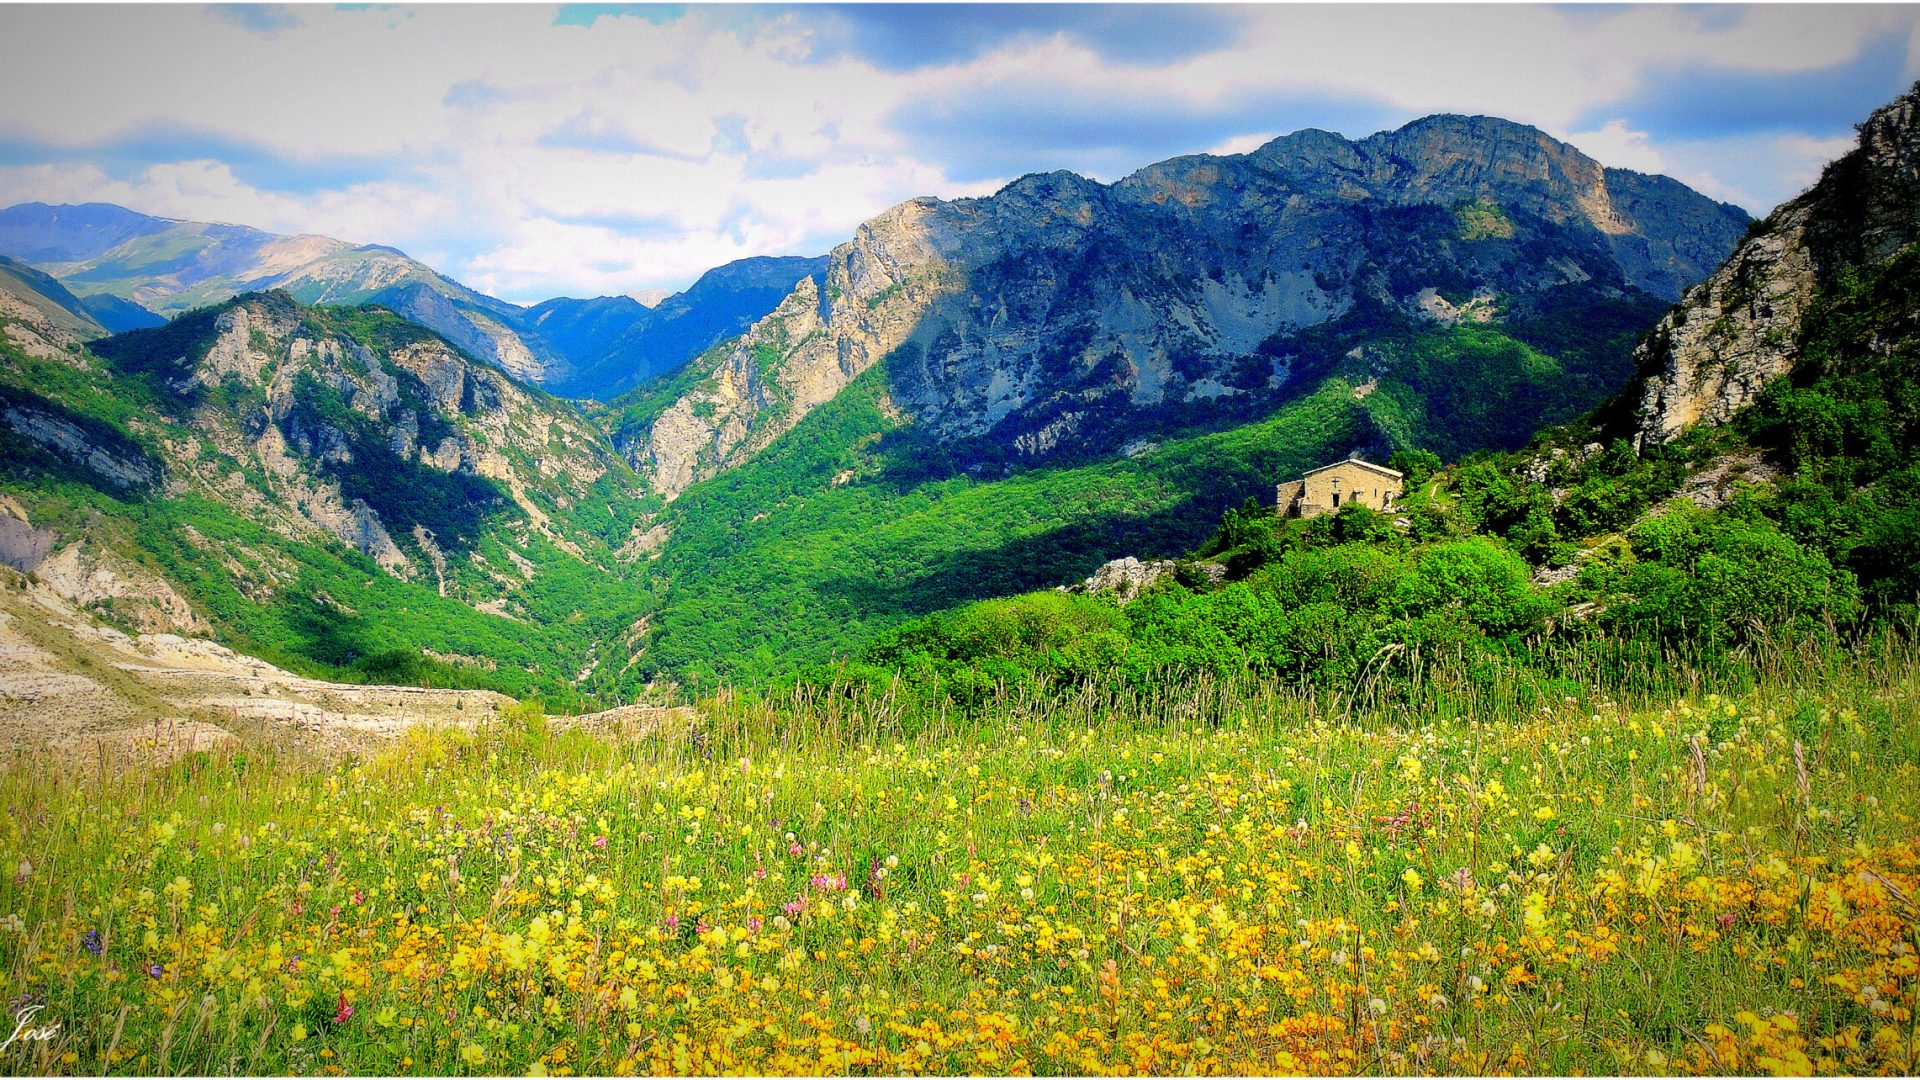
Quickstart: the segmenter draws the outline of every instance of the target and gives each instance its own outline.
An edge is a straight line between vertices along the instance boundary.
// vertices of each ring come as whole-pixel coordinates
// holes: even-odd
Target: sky
[[[706,269],[747,255],[824,254],[862,221],[909,197],[985,195],[1024,173],[1066,168],[1107,182],[1177,153],[1243,153],[1276,136],[1310,126],[1358,138],[1434,112],[1485,113],[1535,125],[1610,165],[1666,174],[1759,215],[1800,191],[1853,142],[1853,125],[1920,76],[1920,8],[1906,6],[1144,5],[346,5],[0,6],[0,203],[105,201],[153,214],[392,245],[482,291],[520,302],[684,287]]]

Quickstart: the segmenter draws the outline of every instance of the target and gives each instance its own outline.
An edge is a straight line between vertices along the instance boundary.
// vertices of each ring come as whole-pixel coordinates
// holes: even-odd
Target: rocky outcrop
[[[116,553],[107,551],[83,537],[61,546],[58,532],[34,526],[18,501],[0,495],[0,565],[31,576],[31,582],[79,608],[145,632],[205,633],[209,628],[188,603],[164,578]]]
[[[159,574],[138,566],[87,541],[79,539],[54,553],[34,567],[35,577],[52,592],[80,608],[142,633],[208,634],[209,627],[178,592]]]
[[[909,338],[917,324],[916,314],[940,288],[931,234],[939,227],[915,225],[894,231],[869,223],[835,255],[824,285],[804,278],[772,314],[723,349],[704,381],[658,416],[644,442],[623,448],[654,489],[671,499],[691,485],[756,453]],[[896,208],[893,218],[919,218],[933,201]]]
[[[538,384],[564,377],[572,367],[533,335],[522,335],[506,322],[519,313],[487,310],[473,302],[457,296],[451,297],[425,283],[414,282],[373,293],[367,300],[384,305],[411,320],[436,331],[458,347],[521,380]]]
[[[12,499],[0,495],[0,563],[22,573],[32,572],[53,550],[58,536],[51,531],[34,527],[25,511]]]
[[[19,400],[0,385],[0,428],[104,481],[108,487],[124,494],[155,485],[162,477],[158,464],[138,454],[138,448],[118,440],[109,443],[71,417],[30,401]]]
[[[1184,563],[1173,560],[1159,560],[1143,561],[1135,557],[1126,557],[1105,563],[1082,582],[1075,585],[1058,587],[1057,591],[1089,595],[1110,595],[1123,606],[1163,581],[1173,578],[1184,568],[1199,581],[1214,585],[1224,580],[1227,568],[1219,564],[1202,562]]]
[[[1815,260],[1806,240],[1808,206],[1789,204],[1767,221],[1768,232],[1745,243],[1714,276],[1690,292],[1640,347],[1635,360],[1642,370],[1655,371],[1642,388],[1639,442],[1666,442],[1697,423],[1721,424],[1752,402],[1767,382],[1791,369],[1800,318],[1818,286]]]
[[[1817,184],[1763,220],[1712,277],[1690,290],[1641,345],[1635,360],[1642,375],[1636,441],[1642,445],[1669,441],[1696,424],[1722,424],[1753,401],[1767,383],[1792,371],[1798,357],[1801,320],[1820,289],[1844,268],[1880,259],[1920,239],[1920,94],[1920,87],[1876,112],[1861,128],[1857,148],[1828,168]]]
[[[1066,172],[1025,176],[987,199],[913,200],[872,219],[749,333],[703,359],[700,379],[620,447],[667,498],[749,457],[883,360],[888,400],[966,459],[1035,460],[1070,451],[1117,451],[1144,424],[1196,417],[1280,392],[1300,358],[1288,343],[1304,331],[1364,308],[1446,323],[1490,320],[1552,294],[1555,304],[1671,300],[1732,250],[1747,217],[1668,180],[1608,169],[1534,129],[1485,117],[1434,117],[1357,142],[1319,131],[1300,131],[1245,155],[1178,157],[1106,186]]]

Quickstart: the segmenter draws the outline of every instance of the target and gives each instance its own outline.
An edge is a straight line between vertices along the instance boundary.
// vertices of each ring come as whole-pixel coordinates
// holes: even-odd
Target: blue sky
[[[751,254],[819,254],[847,237],[859,222],[908,197],[981,195],[1026,172],[1066,168],[1108,181],[1175,153],[1244,151],[1303,126],[1359,137],[1437,111],[1489,113],[1536,125],[1608,164],[1668,174],[1759,214],[1798,191],[1851,142],[1852,125],[1920,76],[1920,9],[1893,6],[811,5],[580,4],[559,6],[0,6],[0,38],[13,43],[0,82],[0,203],[114,201],[146,212],[395,245],[478,288],[516,300],[682,287],[707,267]]]

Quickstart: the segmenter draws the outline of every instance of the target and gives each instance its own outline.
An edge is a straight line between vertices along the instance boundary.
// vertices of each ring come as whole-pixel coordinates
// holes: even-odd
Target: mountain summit
[[[882,360],[890,403],[976,468],[1112,450],[1141,433],[1253,415],[1286,395],[1338,337],[1347,351],[1388,326],[1471,323],[1514,328],[1516,336],[1552,341],[1604,309],[1643,327],[1690,282],[1703,278],[1738,241],[1748,216],[1669,179],[1609,168],[1533,128],[1489,117],[1433,116],[1355,142],[1321,130],[1295,132],[1245,155],[1181,157],[1147,167],[1109,186],[1064,171],[1024,176],[986,199],[912,199],[868,221],[832,253],[823,276],[802,281],[767,319],[696,366],[680,395],[627,433],[622,449],[667,497],[752,456]],[[1590,373],[1595,400],[1617,390],[1629,372],[1623,348]]]
[[[54,205],[31,203],[0,209],[0,253],[58,278],[109,332],[153,327],[173,316],[251,291],[282,290],[303,303],[325,305],[376,303],[437,332],[466,352],[518,378],[570,396],[608,397],[677,369],[719,340],[737,335],[772,310],[800,278],[819,273],[825,258],[752,257],[711,269],[684,292],[648,297],[559,298],[526,308],[475,291],[386,245],[357,245],[318,235],[285,236],[248,227],[157,218],[110,204]]]

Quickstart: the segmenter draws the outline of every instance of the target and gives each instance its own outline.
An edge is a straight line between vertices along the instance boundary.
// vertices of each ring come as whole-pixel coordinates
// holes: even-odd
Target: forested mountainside
[[[1560,677],[1623,686],[1658,682],[1679,657],[1698,672],[1766,652],[1815,663],[1826,647],[1896,627],[1910,633],[1920,615],[1920,193],[1920,88],[1861,124],[1859,144],[1806,193],[1757,223],[1727,261],[1660,321],[1639,348],[1640,376],[1615,402],[1576,423],[1546,429],[1522,452],[1477,455],[1444,470],[1431,453],[1399,453],[1411,486],[1394,520],[1354,505],[1313,521],[1285,520],[1254,504],[1233,512],[1193,556],[1215,567],[1169,562],[1133,575],[1153,579],[1138,600],[1044,592],[933,615],[884,635],[865,652],[865,676],[908,683],[968,703],[1007,683],[1124,686],[1149,692],[1172,681],[1245,672],[1345,686],[1387,702],[1493,683],[1545,691]]]
[[[659,572],[672,583],[652,621],[646,665],[709,679],[769,673],[826,656],[891,624],[958,603],[1078,579],[1110,557],[1178,554],[1203,541],[1222,513],[1292,472],[1358,450],[1383,458],[1399,447],[1424,447],[1448,456],[1522,446],[1540,425],[1573,420],[1620,390],[1633,371],[1633,345],[1689,280],[1705,278],[1740,238],[1746,216],[1665,180],[1605,169],[1535,130],[1487,118],[1438,117],[1353,144],[1321,132],[1300,132],[1242,157],[1176,159],[1106,188],[1064,173],[1024,178],[989,200],[914,201],[877,218],[834,253],[822,283],[803,282],[774,314],[669,382],[616,401],[609,426],[638,471],[673,504],[657,516]]]
[[[634,334],[715,333],[725,319],[692,310],[714,295],[786,295],[743,335],[599,408],[577,409],[526,386],[386,292],[367,307],[308,307],[298,293],[245,295],[154,329],[6,354],[10,415],[60,416],[82,434],[63,441],[10,430],[7,485],[29,526],[142,565],[226,639],[284,662],[541,692],[556,700],[770,677],[856,650],[879,633],[960,603],[1074,581],[1115,556],[1179,554],[1204,541],[1225,512],[1289,473],[1358,450],[1380,458],[1409,447],[1457,456],[1524,445],[1541,424],[1575,419],[1627,383],[1635,342],[1688,282],[1705,278],[1739,238],[1746,216],[1666,180],[1606,169],[1535,130],[1488,118],[1437,117],[1357,142],[1305,131],[1243,156],[1176,158],[1107,187],[1061,173],[1023,178],[989,199],[909,202],[865,225],[825,263],[772,260],[722,273],[659,305],[560,302],[537,309],[555,338],[613,352]],[[103,268],[171,233],[108,214],[65,248],[29,229],[39,251]],[[95,443],[143,462],[139,485],[116,484],[82,463]]]

